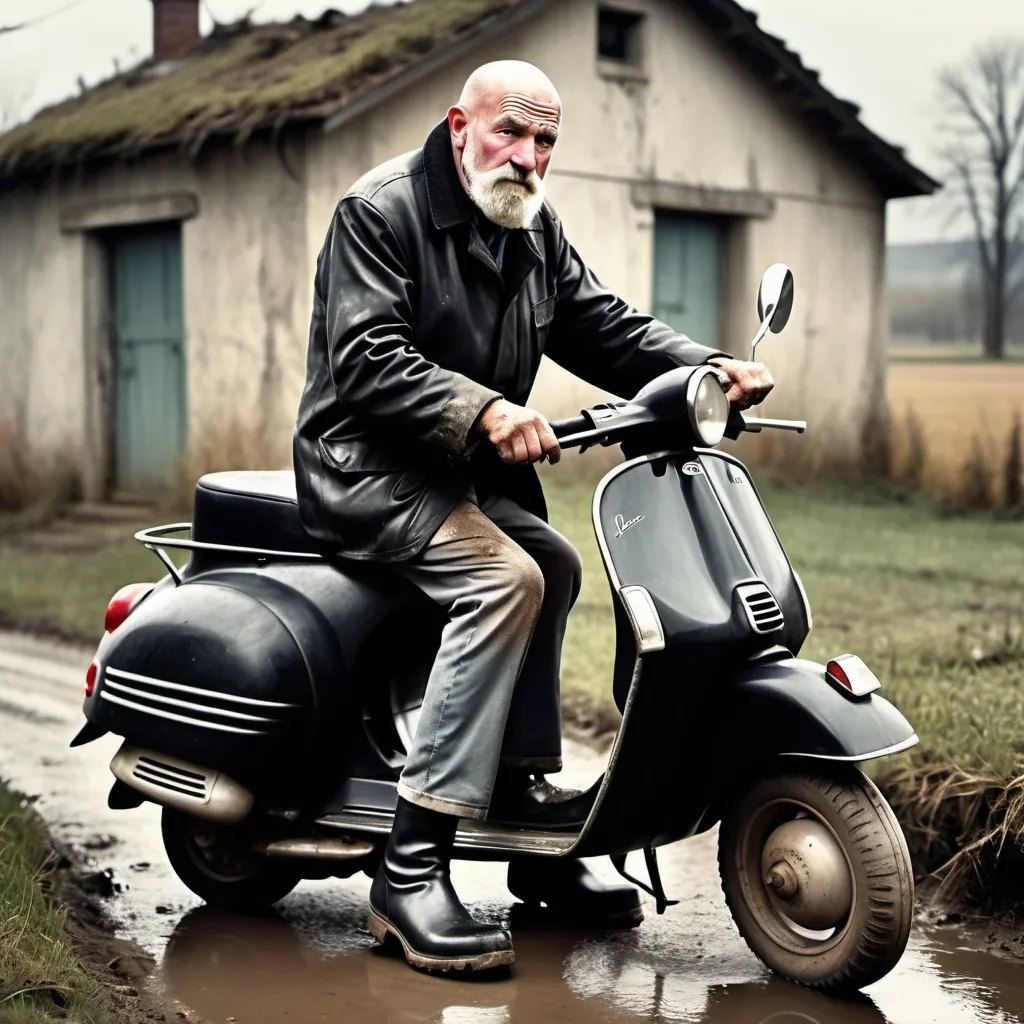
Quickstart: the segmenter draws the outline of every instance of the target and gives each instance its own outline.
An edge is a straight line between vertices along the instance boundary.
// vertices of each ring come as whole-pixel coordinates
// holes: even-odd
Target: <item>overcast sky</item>
[[[861,105],[864,123],[889,141],[907,147],[908,156],[926,171],[935,174],[935,76],[944,65],[959,63],[975,44],[997,37],[1024,33],[1024,0],[860,0],[856,3],[831,0],[758,0],[744,4],[758,11],[762,28],[786,40],[834,93]],[[75,92],[79,74],[90,84],[112,72],[115,59],[126,65],[147,55],[151,49],[152,9],[150,0],[77,0],[72,8],[24,31],[0,35],[0,102],[8,100],[12,89],[22,94],[27,111]],[[348,11],[364,6],[359,0],[203,0],[203,32],[210,30],[211,16],[227,22],[256,6],[256,20],[284,19],[298,12],[312,17],[330,5]],[[890,203],[889,234],[891,241],[928,240],[958,232],[947,226],[942,204],[934,200],[907,200]],[[55,11],[75,0],[0,0],[0,26],[16,23],[42,12]]]

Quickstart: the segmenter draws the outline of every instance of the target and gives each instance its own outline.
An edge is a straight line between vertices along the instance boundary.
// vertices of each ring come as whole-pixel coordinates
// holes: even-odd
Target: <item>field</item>
[[[923,469],[919,475],[928,486],[953,496],[963,489],[967,462],[982,460],[992,487],[999,493],[1015,415],[1024,417],[1024,361],[1013,360],[1003,364],[953,359],[943,362],[906,357],[889,363],[887,393],[893,426],[892,434],[895,463],[906,473],[908,460],[918,461],[923,451]],[[913,441],[919,428],[921,443]]]

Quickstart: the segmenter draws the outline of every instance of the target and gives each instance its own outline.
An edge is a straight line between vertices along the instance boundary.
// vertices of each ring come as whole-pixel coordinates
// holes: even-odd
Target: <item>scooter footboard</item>
[[[829,760],[862,761],[907,749],[919,741],[914,729],[898,709],[876,693],[857,698],[843,694],[826,680],[824,666],[807,660],[790,658],[753,662],[741,670],[728,684],[729,698],[724,709],[729,724],[723,734],[729,738],[732,760],[739,751],[744,760],[783,756],[797,756]]]

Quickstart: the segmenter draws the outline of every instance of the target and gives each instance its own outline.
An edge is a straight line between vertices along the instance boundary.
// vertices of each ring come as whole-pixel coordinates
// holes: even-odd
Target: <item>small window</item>
[[[640,29],[644,16],[640,14],[621,10],[602,8],[598,12],[598,58],[603,60],[638,66],[641,58]]]

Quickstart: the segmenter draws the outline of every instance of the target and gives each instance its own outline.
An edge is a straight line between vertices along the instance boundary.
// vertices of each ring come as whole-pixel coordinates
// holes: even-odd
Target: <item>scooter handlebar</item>
[[[557,438],[560,440],[571,435],[584,432],[593,429],[590,420],[584,415],[577,416],[555,421],[549,421],[549,425]]]

